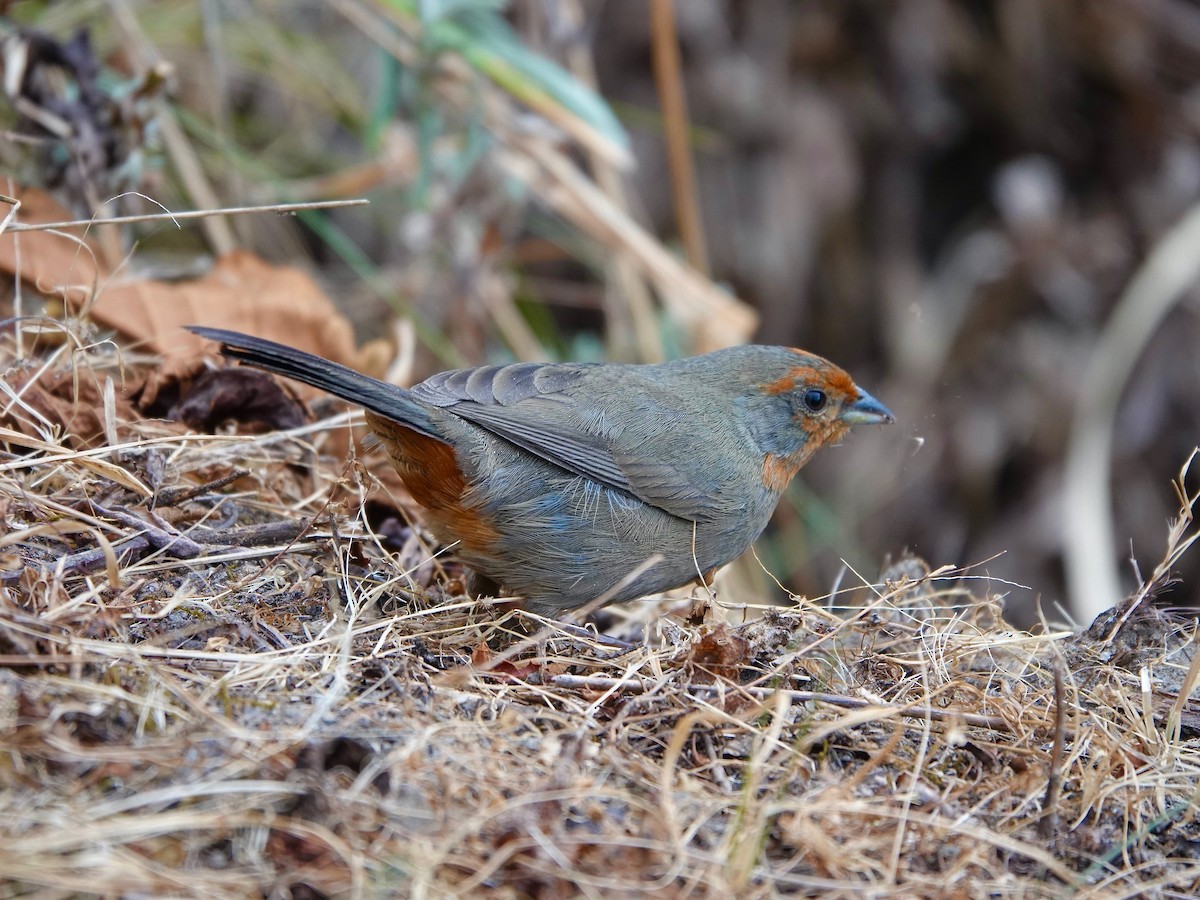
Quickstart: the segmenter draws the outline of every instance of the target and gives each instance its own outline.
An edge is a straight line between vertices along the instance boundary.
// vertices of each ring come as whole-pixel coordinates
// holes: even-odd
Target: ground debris
[[[279,435],[194,435],[136,420],[121,425],[120,449],[10,445],[0,471],[0,834],[0,873],[26,890],[169,895],[257,892],[541,896],[664,892],[716,897],[826,892],[921,895],[998,890],[1051,897],[1067,889],[1128,894],[1151,882],[1193,891],[1200,875],[1193,807],[1200,762],[1193,620],[1142,604],[1083,631],[1016,632],[984,579],[910,560],[881,577],[868,603],[848,608],[797,598],[791,606],[757,610],[721,596],[725,621],[712,621],[651,599],[604,612],[610,639],[462,594],[463,571],[428,541],[364,467],[319,453],[323,421]]]

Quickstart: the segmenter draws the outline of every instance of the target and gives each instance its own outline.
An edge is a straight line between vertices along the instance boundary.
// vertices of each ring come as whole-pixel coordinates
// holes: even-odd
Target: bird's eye
[[[814,388],[806,391],[803,396],[803,402],[807,409],[814,413],[818,413],[826,406],[828,398],[825,392]]]

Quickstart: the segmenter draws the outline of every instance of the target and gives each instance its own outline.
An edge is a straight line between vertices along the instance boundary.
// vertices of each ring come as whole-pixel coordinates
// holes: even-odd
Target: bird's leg
[[[716,566],[698,574],[692,583],[693,587],[691,595],[692,607],[687,618],[688,623],[695,626],[703,624],[711,610],[715,609],[717,594],[714,585],[716,575],[720,567]]]

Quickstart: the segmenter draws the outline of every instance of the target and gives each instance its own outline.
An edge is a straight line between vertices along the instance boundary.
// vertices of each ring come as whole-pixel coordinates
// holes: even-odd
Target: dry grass
[[[459,572],[403,528],[404,550],[390,553],[362,511],[375,484],[367,466],[321,456],[322,442],[346,417],[263,437],[189,435],[170,422],[106,420],[109,443],[94,450],[59,432],[27,401],[39,379],[66,365],[62,353],[3,399],[5,455],[0,462],[0,873],[0,896],[486,895],[501,896],[770,896],[790,892],[840,895],[1185,896],[1200,884],[1194,812],[1200,764],[1193,620],[1174,619],[1153,606],[1154,583],[1084,633],[1011,631],[988,580],[901,563],[856,608],[798,598],[790,608],[759,610],[722,596],[725,622],[698,623],[681,601],[643,601],[601,614],[608,631],[633,643],[628,651],[456,591]],[[98,351],[75,354],[75,379],[102,384],[117,360]],[[1189,539],[1194,496],[1184,496],[1172,553]],[[5,343],[5,386],[19,366]]]
[[[404,522],[380,523],[377,508],[400,509],[366,460],[344,461],[346,416],[263,437],[193,434],[174,423],[141,418],[116,387],[138,361],[77,337],[30,360],[34,323],[19,322],[0,344],[0,896],[698,896],[1189,896],[1198,893],[1196,625],[1155,605],[1197,532],[1187,483],[1162,563],[1128,600],[1081,633],[1046,626],[1030,635],[1005,624],[1003,583],[907,560],[849,593],[775,609],[660,598],[601,612],[594,620],[629,648],[463,594],[460,569]],[[384,22],[404,5],[338,0],[335,24],[315,13],[290,20],[248,9],[215,33],[190,4],[118,2],[97,17],[88,4],[51,4],[50,33],[84,16],[141,71],[169,59],[199,92],[176,103],[193,114],[186,134],[170,115],[161,122],[172,178],[147,191],[172,208],[374,192],[371,219],[337,219],[369,246],[382,233],[388,275],[356,272],[381,298],[424,297],[432,323],[457,325],[460,356],[479,356],[481,334],[497,334],[516,357],[547,355],[512,301],[513,261],[530,230],[510,224],[535,198],[588,252],[558,255],[605,272],[591,302],[604,316],[609,355],[656,357],[676,330],[694,347],[745,337],[750,311],[669,253],[629,208],[650,204],[647,183],[631,191],[616,175],[624,152],[568,109],[472,73],[455,54],[425,60],[417,19]],[[1059,312],[1029,329],[1023,313],[979,330],[1007,340],[1001,361],[973,341],[971,310],[994,279],[967,251],[1003,225],[1019,298],[1025,271],[1084,273],[1101,301],[1132,264],[1110,248],[1156,241],[1132,223],[1107,242],[1093,237],[1129,215],[1086,193],[1053,226],[1062,243],[1049,258],[1041,234],[993,219],[991,195],[940,238],[941,269],[924,270],[906,233],[945,194],[966,196],[979,186],[923,180],[941,136],[912,134],[901,106],[893,138],[857,154],[848,136],[880,133],[875,95],[955,100],[932,91],[937,67],[885,72],[922,90],[874,85],[875,53],[913,30],[841,28],[839,5],[804,5],[836,71],[798,61],[760,66],[781,84],[747,94],[754,115],[714,116],[744,79],[695,75],[741,59],[770,59],[770,45],[688,55],[689,92],[731,147],[702,164],[697,189],[726,225],[710,242],[719,275],[760,295],[771,336],[799,330],[848,365],[870,338],[838,323],[876,320],[889,358],[881,392],[945,423],[918,435],[935,447],[978,432],[977,410],[994,410],[1010,432],[959,481],[1024,461],[1028,410],[1056,425],[1076,400],[1045,384],[1090,384],[1071,367],[1103,320],[1103,301],[1064,343]],[[1092,79],[1107,66],[1111,34],[1083,15],[1033,25],[1041,43],[1073,51],[1035,55],[979,31],[989,95],[998,71],[1038,106],[1033,120],[1013,101],[996,120],[1072,122],[1041,107],[1077,64]],[[952,515],[929,504],[956,454],[932,451],[904,471],[850,465],[874,527],[899,546]],[[430,77],[424,99],[450,122],[441,140],[422,150],[408,109],[367,110],[373,92],[351,65],[375,50]],[[904,224],[877,254],[874,241],[834,228],[832,298],[793,322],[824,217],[846,217]],[[784,217],[722,207],[711,177],[738,159],[778,173],[762,194],[787,198]],[[208,218],[210,249],[252,246],[299,258],[310,241],[286,219],[258,216],[253,227]],[[1169,198],[1151,217],[1169,221],[1192,189],[1065,152],[1055,177],[1076,178],[1074,166],[1121,175],[1122,195]],[[472,190],[425,190],[431,210],[399,191],[471,157],[466,124],[485,127],[492,141]],[[1043,505],[1033,503],[999,543],[1028,573],[1058,549],[1037,525]],[[860,162],[836,203],[822,190],[787,191],[815,154]],[[796,121],[762,100],[798,87],[840,112],[794,143]],[[43,279],[27,236],[16,269],[32,283],[80,282],[76,248]],[[464,242],[436,269],[421,236],[432,221],[437,242],[494,231],[503,243]],[[1163,141],[1143,116],[1109,114],[1096,122],[1136,122],[1139,140]],[[253,114],[204,125],[210,108],[244,108]],[[994,524],[1024,493],[1011,491],[987,509]],[[689,133],[681,106],[663,116],[666,132]],[[977,26],[954,20],[944,31],[947,49]],[[1157,479],[1158,465],[1122,469],[1129,483]],[[771,21],[744,33],[772,38],[792,25]],[[788,569],[817,569],[787,541]],[[205,150],[232,125],[234,153]],[[1048,292],[1047,308],[1069,309],[1073,294]],[[837,287],[837,270],[880,270]],[[126,260],[126,241],[108,242],[113,267]],[[1111,96],[1136,107],[1141,91],[1110,89]],[[85,186],[99,198],[123,189],[103,181]],[[573,22],[585,23],[582,6],[557,4]],[[1188,99],[1172,82],[1160,84],[1161,98]],[[1170,450],[1160,431],[1136,440]],[[1058,446],[1055,427],[1033,445]],[[778,20],[790,6],[761,5]]]

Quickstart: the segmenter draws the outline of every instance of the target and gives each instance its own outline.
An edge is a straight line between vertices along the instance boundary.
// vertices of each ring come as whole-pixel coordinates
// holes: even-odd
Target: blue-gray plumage
[[[530,609],[547,614],[574,608],[606,594],[611,602],[631,599],[692,582],[739,556],[761,533],[792,476],[820,446],[836,440],[853,424],[892,422],[892,414],[832,363],[803,351],[771,346],[742,346],[657,365],[516,363],[440,373],[406,391],[315,356],[264,340],[218,329],[190,329],[221,344],[223,355],[308,383],[367,409],[367,417],[416,501],[426,510],[429,526],[443,542],[457,542],[460,558],[477,571],[526,599]],[[654,555],[662,559],[630,581],[627,576]]]

